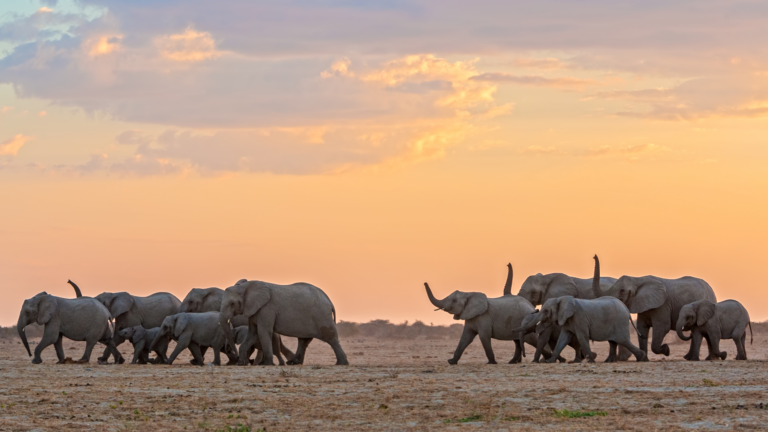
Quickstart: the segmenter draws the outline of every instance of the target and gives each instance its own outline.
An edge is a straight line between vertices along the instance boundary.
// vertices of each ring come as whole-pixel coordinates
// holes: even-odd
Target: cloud
[[[216,50],[214,39],[209,32],[197,32],[189,26],[183,33],[164,36],[157,38],[156,44],[162,56],[168,59],[179,62],[196,62],[219,57],[222,53]]]
[[[547,70],[565,69],[569,67],[568,64],[556,58],[517,58],[512,61],[512,64],[517,67],[534,69]]]
[[[96,57],[108,54],[116,51],[120,49],[120,41],[123,36],[121,35],[117,35],[113,36],[103,36],[93,41],[89,41],[88,43],[91,47],[88,54],[92,57]]]
[[[4,114],[12,111],[16,108],[15,107],[7,106],[2,106],[2,108],[0,108],[0,113]]]
[[[510,83],[531,86],[579,90],[585,87],[598,84],[595,80],[566,77],[549,78],[535,75],[515,75],[507,73],[491,72],[493,73],[485,73],[472,77],[473,80],[501,83]]]
[[[545,155],[559,153],[559,151],[556,147],[552,146],[545,146],[547,147],[536,145],[533,145],[518,149],[518,153],[522,154]]]
[[[22,135],[23,134],[18,134],[13,137],[1,143],[0,144],[0,156],[12,157],[16,156],[18,152],[26,143],[28,141],[32,139],[31,137]]]
[[[637,160],[643,157],[653,155],[669,152],[672,150],[668,147],[651,143],[646,143],[642,144],[619,146],[615,146],[605,145],[591,148],[586,152],[586,156],[591,157],[597,157],[617,155],[626,157],[631,160]]]

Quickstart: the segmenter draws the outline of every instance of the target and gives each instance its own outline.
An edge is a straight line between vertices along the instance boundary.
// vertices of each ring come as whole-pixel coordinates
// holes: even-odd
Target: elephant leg
[[[267,322],[267,320],[263,320],[259,322],[258,329],[258,336],[264,357],[263,364],[270,366],[274,365],[272,345],[271,343],[272,339],[274,322]]]
[[[286,363],[290,365],[291,359],[292,361],[295,355],[295,354],[283,344],[282,339],[280,335],[278,335],[278,338],[280,347],[280,351],[285,358]]]
[[[53,326],[45,325],[43,336],[40,342],[35,349],[34,353],[34,357],[32,361],[33,364],[38,364],[42,363],[41,353],[44,349],[50,345],[54,344],[60,337],[58,329]]]
[[[589,343],[589,339],[586,334],[580,333],[576,333],[576,337],[581,347],[582,352],[589,363],[595,363],[596,353],[591,351]]]
[[[692,361],[699,361],[701,343],[702,335],[698,330],[695,329],[691,331],[691,340],[689,352],[690,356],[687,360]]]
[[[635,346],[631,343],[631,339],[627,338],[626,340],[622,341],[615,342],[620,346],[626,348],[629,352],[635,356],[638,362],[643,361],[649,361],[646,353],[639,348]]]
[[[166,364],[171,365],[182,351],[188,347],[191,341],[191,334],[183,333],[178,339],[175,349],[166,361]]]
[[[481,332],[480,336],[480,340],[488,360],[488,364],[498,364],[495,360],[495,356],[492,349],[491,339],[490,335]],[[515,357],[521,354],[517,352],[519,348],[516,348],[516,352]],[[519,345],[519,343],[515,346]]]
[[[272,347],[274,354],[277,358],[280,366],[284,366],[285,364],[284,360],[281,354],[281,342],[280,337],[281,336],[276,333],[273,334],[272,343]]]
[[[638,348],[647,354],[648,350],[647,344],[648,342],[648,336],[650,333],[650,326],[647,320],[642,317],[638,315],[636,323],[637,327],[638,344]]]
[[[448,363],[453,365],[457,364],[461,357],[464,351],[471,343],[477,335],[475,331],[469,328],[469,326],[465,325],[458,345],[455,351],[453,358],[448,360]]]
[[[114,358],[115,364],[123,364],[125,360],[120,352],[116,348],[126,340],[120,336],[116,327],[112,337],[112,342],[115,348],[114,350],[107,343],[107,345],[102,356],[98,358],[98,362],[106,364],[108,362],[110,355]]]
[[[336,338],[327,343],[332,347],[337,360],[335,365],[349,365],[349,363],[345,353],[341,347],[339,339]]]
[[[214,352],[214,359],[213,364],[217,366],[220,366],[221,364],[220,351],[219,347],[212,347]]]
[[[166,352],[167,354],[168,345],[167,341],[156,347],[155,352],[157,356],[156,363],[157,364],[161,363],[164,364],[166,363],[168,358],[167,357]]]
[[[613,341],[609,341],[609,355],[604,362],[608,363],[612,363],[617,361],[617,343]]]
[[[77,363],[85,364],[89,363],[90,357],[92,353],[92,351],[97,342],[97,340],[93,339],[95,340],[86,340],[86,347],[82,358],[77,361]]]
[[[575,356],[573,362],[576,363],[580,363],[584,360],[584,356],[579,343],[577,339],[573,338],[572,338],[570,343],[568,344],[574,349],[575,353]]]
[[[200,363],[198,363],[196,357],[191,360],[190,359],[190,364],[197,365],[204,365],[204,361],[205,355],[208,349],[208,346],[203,346],[197,345],[198,347],[197,349],[200,354],[200,358],[202,359]],[[190,352],[192,352],[192,350],[190,347]]]
[[[562,330],[558,339],[557,344],[554,350],[551,355],[546,361],[548,363],[554,363],[560,355],[563,349],[569,344],[571,340],[573,335],[568,331]]]
[[[720,334],[710,335],[708,333],[711,349],[714,357],[710,360],[725,360],[727,356],[727,352],[721,352],[719,348],[720,338]]]
[[[313,338],[298,338],[298,343],[297,350],[292,359],[287,361],[287,365],[299,365],[303,364],[304,360],[305,353],[308,346],[311,342]]]
[[[58,363],[63,363],[65,359],[65,354],[63,348],[63,335],[60,334],[58,338],[54,343],[54,347],[59,361]]]
[[[632,352],[630,351],[625,347],[619,344],[618,349],[618,356],[617,360],[620,361],[626,361],[632,356]]]
[[[190,363],[194,365],[201,366],[205,366],[204,356],[203,352],[207,349],[207,346],[201,346],[195,342],[190,342],[188,348],[190,352],[193,356],[193,360]]]
[[[248,365],[250,356],[249,349],[256,344],[259,340],[258,330],[257,326],[253,323],[249,322],[249,328],[245,339],[239,348],[239,356],[238,365]]]
[[[747,360],[746,350],[744,345],[745,341],[745,332],[740,336],[734,337],[733,340],[737,348],[737,355],[736,360]]]
[[[653,331],[652,342],[651,348],[653,353],[658,354],[662,354],[668,357],[670,352],[668,345],[663,342],[664,338],[669,330],[669,326],[653,325],[652,330]]]
[[[132,359],[131,364],[137,364],[137,363],[140,359],[144,361],[143,355],[144,353],[145,343],[142,339],[138,343],[134,344],[134,354]]]

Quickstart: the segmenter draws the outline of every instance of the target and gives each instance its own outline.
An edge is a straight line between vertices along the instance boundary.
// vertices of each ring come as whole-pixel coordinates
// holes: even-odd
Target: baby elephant
[[[151,329],[145,329],[141,326],[135,326],[118,331],[119,336],[130,341],[134,348],[134,354],[132,364],[142,364],[153,363],[158,364],[167,362],[167,358],[166,354],[169,342],[167,337],[158,338],[158,343],[152,347],[157,356],[154,360],[149,358],[150,350],[150,346],[160,332],[160,327],[156,327]]]
[[[748,312],[740,302],[733,300],[727,300],[717,303],[707,300],[700,300],[683,306],[680,312],[676,328],[678,336],[683,340],[692,340],[691,344],[690,357],[686,356],[686,360],[698,361],[702,337],[706,337],[710,343],[710,347],[714,353],[718,353],[720,359],[725,360],[728,353],[719,351],[719,343],[722,338],[732,338],[737,348],[737,355],[736,360],[747,360],[745,346],[746,326],[750,327],[750,345],[752,341],[752,331]],[[686,337],[682,331],[691,330],[691,335]]]
[[[219,312],[206,312],[204,313],[179,313],[165,318],[156,337],[152,343],[150,349],[154,349],[163,336],[177,341],[176,347],[165,363],[170,365],[183,350],[189,348],[194,358],[193,364],[204,366],[203,355],[200,347],[211,347],[214,351],[214,365],[220,365],[220,352],[225,348],[226,337],[219,324]]]
[[[234,328],[234,337],[236,345],[241,345],[245,340],[248,334],[248,326],[241,326]],[[281,355],[281,341],[278,336],[277,338],[273,338],[273,344],[272,342],[274,356],[277,357],[280,366],[285,366],[286,363]],[[263,359],[263,351],[259,349],[256,358],[249,361],[253,365],[258,365],[262,363]],[[250,347],[247,353],[249,359],[253,353],[260,344],[258,338],[255,343]],[[229,364],[237,364],[237,359],[230,359]]]

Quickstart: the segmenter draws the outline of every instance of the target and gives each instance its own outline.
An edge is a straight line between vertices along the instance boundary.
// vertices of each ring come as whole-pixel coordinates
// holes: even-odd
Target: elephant
[[[248,332],[248,325],[244,326],[240,326],[233,329],[234,333],[234,337],[236,344],[241,345],[245,342]],[[261,364],[263,361],[263,352],[259,350],[255,359],[248,360],[250,364]],[[247,354],[249,359],[258,346],[260,346],[260,341],[256,341],[249,349]],[[273,338],[273,344],[272,349],[276,354],[280,348],[277,339]],[[280,355],[275,356],[279,359],[279,365],[284,367],[285,363]]]
[[[525,357],[525,351],[523,342],[525,335],[534,332],[537,337],[537,342],[535,354],[532,362],[538,363],[542,352],[547,345],[553,351],[561,331],[560,327],[555,324],[545,324],[538,321],[538,316],[539,310],[535,310],[534,312],[524,317],[520,328],[523,329],[519,332],[520,338],[519,344],[522,348],[522,353]],[[583,359],[583,355],[577,340],[572,339],[569,344],[574,350],[576,354],[573,363],[580,363]],[[562,363],[567,361],[561,356],[556,359]]]
[[[239,365],[248,365],[248,349],[259,339],[264,358],[263,365],[274,365],[272,344],[266,341],[272,341],[273,333],[299,338],[298,347],[292,364],[303,364],[305,350],[312,339],[317,338],[329,344],[335,353],[337,365],[349,365],[348,360],[339,342],[336,326],[336,313],[334,305],[329,298],[319,287],[306,283],[296,283],[289,285],[280,285],[254,280],[232,286],[225,290],[220,311],[220,325],[224,329],[230,346],[235,346],[233,334],[229,324],[234,316],[242,314],[249,318],[248,338],[239,347]]]
[[[718,301],[714,292],[708,283],[701,279],[688,276],[677,279],[666,279],[654,276],[635,277],[627,276],[621,276],[603,295],[617,298],[625,304],[631,313],[637,314],[637,324],[639,347],[644,352],[648,352],[647,346],[649,331],[653,329],[651,349],[653,353],[668,356],[670,351],[668,345],[662,342],[669,331],[675,331],[675,325],[681,309],[685,305],[700,300],[708,300],[714,303]],[[710,355],[706,359],[714,359],[719,355],[714,352],[708,338]],[[692,348],[686,356],[687,359],[692,356]]]
[[[166,317],[178,313],[181,302],[172,294],[163,292],[144,297],[135,296],[126,292],[112,293],[106,292],[94,297],[108,309],[115,323],[114,342],[117,347],[126,340],[119,336],[119,331],[125,328],[140,325],[146,329],[160,327]],[[109,358],[110,354],[106,349],[103,356],[98,359],[106,364]],[[115,363],[124,363],[125,359],[117,352]]]
[[[134,354],[131,364],[141,364],[154,363],[156,364],[165,363],[167,359],[166,355],[169,342],[168,338],[160,338],[157,343],[153,348],[157,356],[154,360],[149,358],[151,344],[160,332],[160,327],[156,327],[151,329],[146,329],[141,326],[133,326],[119,331],[121,337],[131,342],[134,347]]]
[[[163,322],[157,335],[150,345],[150,349],[154,350],[164,337],[177,341],[175,349],[166,360],[166,364],[171,365],[180,353],[188,347],[194,358],[193,364],[204,366],[204,357],[200,347],[211,347],[214,351],[214,359],[213,364],[220,365],[220,352],[226,349],[227,340],[224,331],[219,325],[219,312],[204,312],[202,313],[180,313],[166,317]]]
[[[752,344],[752,330],[748,312],[741,303],[735,300],[727,300],[717,303],[707,300],[700,300],[683,306],[680,311],[676,326],[677,335],[681,339],[687,341],[692,339],[692,356],[686,360],[698,361],[702,336],[707,335],[713,352],[722,360],[726,359],[728,353],[719,351],[719,343],[722,338],[730,338],[735,342],[737,349],[737,355],[736,360],[747,360],[745,345],[746,327],[749,326],[750,332],[750,344]],[[691,330],[691,336],[685,336],[683,331]]]
[[[94,346],[98,342],[102,343],[107,346],[107,351],[115,355],[119,355],[114,344],[109,312],[102,304],[95,299],[88,297],[81,297],[73,299],[62,298],[50,295],[45,292],[41,292],[33,297],[24,301],[18,320],[17,327],[20,338],[30,357],[32,356],[24,330],[26,326],[34,322],[44,326],[43,336],[34,353],[33,364],[42,364],[41,354],[44,349],[53,343],[60,364],[64,363],[65,357],[62,342],[63,337],[76,341],[86,341],[86,347],[82,358],[76,362],[81,363],[88,363]]]
[[[600,277],[599,291],[593,290],[593,278],[577,278],[561,273],[554,273],[546,274],[538,273],[527,278],[523,283],[517,295],[523,297],[535,306],[542,305],[549,299],[564,296],[571,296],[575,298],[590,299],[598,298],[618,280],[612,277]],[[621,346],[618,358],[623,361],[628,359],[632,354]],[[505,295],[511,294],[511,282],[505,286]],[[512,265],[508,264],[510,277],[512,273]]]
[[[182,302],[179,312],[205,312],[214,311],[219,312],[221,308],[221,302],[224,295],[224,290],[214,287],[209,288],[193,288],[187,295]],[[275,333],[273,337],[273,347],[276,345],[279,349],[274,349],[274,354],[278,359],[280,366],[285,364],[281,354],[285,355],[287,361],[292,363],[294,359],[294,353],[284,346],[279,334]],[[236,315],[231,320],[231,325],[235,328],[243,326],[248,326],[248,318],[242,315]],[[247,279],[241,279],[235,285],[247,282]],[[260,351],[258,357],[262,357]]]
[[[429,285],[425,283],[426,292],[432,304],[438,308],[454,315],[454,320],[465,320],[463,332],[453,358],[449,359],[448,363],[453,365],[457,364],[468,345],[479,335],[489,364],[496,364],[495,356],[491,344],[491,339],[515,341],[515,354],[509,363],[519,363],[522,359],[522,347],[517,332],[510,329],[519,327],[524,317],[532,313],[534,308],[529,301],[522,297],[513,295],[506,295],[496,298],[488,298],[485,293],[455,291],[442,300],[435,298]],[[537,346],[535,334],[527,334],[524,341],[533,346]],[[549,358],[549,351],[545,349],[544,356]]]

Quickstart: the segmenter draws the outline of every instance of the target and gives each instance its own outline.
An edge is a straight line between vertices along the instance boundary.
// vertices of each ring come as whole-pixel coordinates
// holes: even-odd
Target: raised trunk
[[[685,336],[683,333],[683,327],[684,323],[680,320],[679,320],[676,327],[677,334],[680,339],[684,341],[688,341],[690,340],[692,336]]]
[[[504,290],[503,294],[506,296],[507,295],[511,295],[511,289],[513,277],[513,269],[511,263],[507,263],[508,270],[508,274],[507,279],[505,283]]]
[[[593,293],[596,299],[604,296],[600,287],[600,268],[599,259],[597,255],[594,256],[595,263],[593,280],[592,287]]]
[[[68,280],[67,283],[71,285],[75,291],[76,295],[78,298],[82,297],[82,295],[81,291],[77,285],[73,282],[70,280]]]
[[[224,312],[220,312],[219,323],[227,339],[227,341],[234,350],[236,350],[236,345],[232,329],[230,323],[231,316]]]
[[[28,323],[27,323],[20,314],[17,324],[17,330],[20,338],[30,357],[32,356],[26,336],[24,329]]]
[[[441,300],[439,300],[435,298],[428,284],[429,283],[424,283],[426,290],[428,296],[432,304],[438,308],[438,309],[442,309],[446,306],[445,301],[445,299]]]

